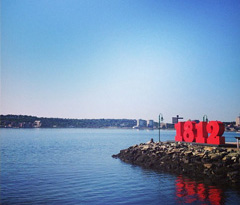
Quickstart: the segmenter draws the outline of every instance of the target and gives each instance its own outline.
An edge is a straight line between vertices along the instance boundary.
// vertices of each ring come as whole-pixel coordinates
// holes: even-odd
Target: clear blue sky
[[[152,119],[157,120],[158,114],[162,113],[166,122],[170,122],[173,115],[180,114],[185,120],[192,119],[202,119],[203,114],[207,114],[210,120],[233,121],[240,112],[240,0],[212,0],[167,0],[163,1],[141,0],[95,0],[2,0],[1,7],[1,114],[21,114],[51,117],[78,118],[109,118]]]

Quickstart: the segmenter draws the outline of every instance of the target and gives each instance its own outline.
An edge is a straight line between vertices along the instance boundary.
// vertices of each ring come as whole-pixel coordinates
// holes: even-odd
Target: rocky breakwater
[[[139,165],[146,168],[150,168],[188,176],[194,177],[212,182],[221,183],[228,183],[240,186],[240,152],[235,149],[231,148],[213,147],[197,145],[193,145],[185,143],[177,142],[164,142],[156,143],[150,142],[148,143],[141,143],[141,144],[132,146],[127,149],[121,150],[119,154],[112,155],[112,157],[121,159],[122,161],[136,165]]]

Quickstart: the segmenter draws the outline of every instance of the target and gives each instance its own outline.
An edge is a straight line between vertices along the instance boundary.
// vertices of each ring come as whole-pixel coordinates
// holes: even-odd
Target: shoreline
[[[161,143],[148,142],[135,145],[121,151],[117,154],[111,156],[114,158],[118,158],[124,162],[155,170],[182,175],[210,182],[216,184],[221,185],[225,184],[236,187],[240,190],[240,151],[232,147],[215,147],[193,144],[195,145],[179,142],[159,142]]]
[[[137,129],[129,127],[23,127],[25,128],[21,127],[0,127],[0,129],[125,129],[132,130],[145,131],[143,130],[150,131],[159,130],[158,128],[150,129]],[[233,131],[225,130],[224,133],[226,132],[240,134],[240,132],[236,131]],[[175,129],[160,129],[163,131],[175,131]]]

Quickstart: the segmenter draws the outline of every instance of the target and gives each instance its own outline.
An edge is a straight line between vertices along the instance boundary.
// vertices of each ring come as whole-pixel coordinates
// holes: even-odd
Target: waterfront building
[[[166,123],[166,128],[169,129],[174,129],[174,124],[172,123]]]
[[[137,123],[137,127],[147,127],[147,121],[145,120],[139,119]]]
[[[183,119],[183,117],[179,117],[179,115],[175,116],[177,117],[172,117],[172,124],[174,124],[178,123],[178,121],[179,119]]]
[[[38,128],[41,127],[41,121],[37,120],[35,122],[34,120],[33,126],[34,128]]]
[[[240,114],[236,119],[236,126],[240,126]]]
[[[153,128],[154,126],[154,121],[152,120],[148,120],[147,126],[150,128]]]

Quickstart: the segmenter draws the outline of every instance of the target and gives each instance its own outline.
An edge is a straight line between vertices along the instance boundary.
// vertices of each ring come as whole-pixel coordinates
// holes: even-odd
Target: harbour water
[[[124,163],[117,159],[111,158],[112,154],[117,154],[121,149],[125,149],[132,145],[149,141],[152,137],[156,142],[158,139],[158,131],[114,129],[72,129],[0,129],[1,155],[1,204],[111,204],[174,204],[183,203],[206,204],[239,204],[240,200],[240,191],[231,187],[220,187],[215,184],[208,184],[181,176],[144,169],[140,167]],[[161,141],[173,140],[175,135],[175,131],[167,131],[161,130]],[[235,133],[225,132],[226,141],[235,141],[234,136],[240,136],[240,134]]]

